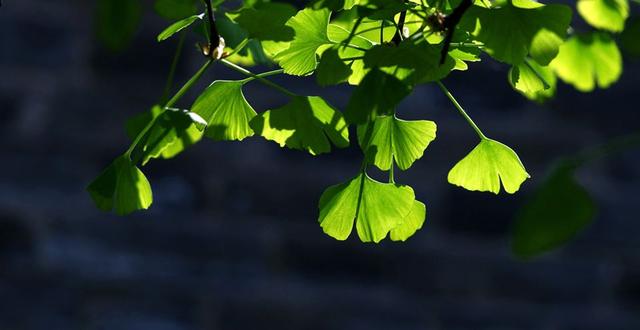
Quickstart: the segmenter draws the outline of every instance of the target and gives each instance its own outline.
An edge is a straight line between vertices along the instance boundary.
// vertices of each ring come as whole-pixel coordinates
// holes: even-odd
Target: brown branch
[[[447,33],[445,37],[443,47],[441,53],[440,64],[442,65],[446,60],[447,55],[449,51],[451,42],[452,42],[455,30],[456,27],[462,18],[464,14],[473,4],[473,0],[463,0],[454,10],[450,15],[446,16],[444,23],[444,28]]]

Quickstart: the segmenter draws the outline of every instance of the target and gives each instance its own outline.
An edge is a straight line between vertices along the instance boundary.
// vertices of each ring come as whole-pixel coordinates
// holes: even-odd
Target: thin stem
[[[206,71],[214,61],[209,59],[183,86],[163,107],[163,111],[165,111],[164,109],[172,107],[195,83]],[[154,119],[150,120],[140,133],[136,137],[130,146],[124,154],[131,160],[131,154],[135,149],[136,147],[151,128],[159,116],[156,116]]]
[[[407,10],[400,11],[400,15],[398,19],[396,34],[394,36],[392,40],[396,45],[400,43],[404,38],[404,34],[403,33]]]
[[[380,29],[380,44],[383,44],[384,42],[384,34],[385,20],[381,20]]]
[[[281,86],[268,80],[261,76],[253,73],[250,71],[227,60],[223,59],[219,61],[224,65],[238,72],[248,76],[254,79],[258,80],[264,84],[276,89],[288,95],[292,96],[296,96],[298,95]],[[269,72],[268,71],[269,75],[278,74],[273,72]],[[247,82],[251,80],[245,80],[242,82]],[[279,69],[274,71],[280,71]]]
[[[482,140],[488,139],[487,138],[480,129],[466,112],[451,93],[445,86],[441,81],[435,81],[441,89],[453,104],[459,112],[476,132]]]
[[[186,35],[186,31],[182,31],[180,35],[177,47],[172,62],[163,93],[160,99],[160,103],[165,103],[170,92],[173,85],[175,74],[176,69],[180,59]]]
[[[345,44],[342,46],[352,48],[358,50],[367,52],[365,51],[369,50],[355,45],[349,44]]]
[[[364,58],[364,56],[354,56],[356,57],[351,57],[341,58],[341,60],[346,62],[358,60],[363,60]]]
[[[219,46],[220,42],[220,38],[215,21],[215,17],[213,13],[213,8],[211,0],[203,0],[204,3],[207,10],[207,14],[209,25],[210,37],[209,42],[210,40],[210,48],[212,52]]]
[[[278,70],[274,70],[261,73],[257,74],[253,74],[255,75],[250,77],[241,80],[242,83],[247,83],[257,79],[264,78],[275,75],[284,73],[284,69],[276,69]]]
[[[347,38],[341,42],[343,48],[347,46],[353,38],[355,35],[357,30],[364,18],[365,17],[359,17],[356,21]]]
[[[392,160],[389,172],[389,183],[395,183],[394,170],[395,166],[395,162],[392,158]]]
[[[244,49],[250,40],[247,38],[246,38],[240,42],[230,53],[226,54],[225,58],[233,55],[241,51]]]

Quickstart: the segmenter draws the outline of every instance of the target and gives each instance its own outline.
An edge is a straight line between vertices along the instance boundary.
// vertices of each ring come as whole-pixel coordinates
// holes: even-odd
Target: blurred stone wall
[[[640,64],[627,61],[622,81],[609,90],[582,95],[563,85],[556,100],[542,107],[526,101],[507,86],[505,66],[490,62],[472,65],[469,73],[454,73],[446,82],[487,134],[515,148],[533,177],[516,196],[470,193],[446,184],[446,172],[477,143],[474,134],[435,86],[421,86],[400,106],[399,117],[432,119],[438,123],[438,137],[415,167],[396,176],[399,182],[411,184],[429,209],[426,226],[406,243],[361,244],[355,237],[341,243],[324,235],[317,223],[317,201],[324,188],[354,176],[362,159],[356,147],[315,158],[254,138],[241,143],[202,142],[174,160],[152,162],[143,169],[153,185],[155,201],[150,211],[123,218],[97,211],[83,189],[128,143],[123,127],[125,119],[151,107],[162,91],[176,41],[157,44],[154,36],[166,23],[149,13],[130,50],[116,56],[101,49],[93,35],[93,1],[67,0],[7,0],[0,9],[0,311],[0,330],[110,329],[127,330],[250,329],[640,329],[640,230],[639,211],[640,153],[634,150],[587,166],[577,176],[600,204],[597,221],[566,248],[528,263],[515,260],[509,253],[509,231],[513,216],[556,158],[639,128],[637,98],[640,76]],[[348,87],[318,89],[309,78],[275,79],[302,94],[320,94],[339,107],[345,107],[349,93]],[[251,83],[244,92],[258,112],[284,104],[287,99],[261,84]],[[185,81],[203,61],[191,48],[192,39],[179,66],[177,81]],[[215,67],[180,105],[187,108],[199,90],[215,79],[239,77],[221,67]]]

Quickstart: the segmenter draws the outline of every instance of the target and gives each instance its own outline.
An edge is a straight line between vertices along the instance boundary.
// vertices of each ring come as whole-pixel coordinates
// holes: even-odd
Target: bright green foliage
[[[157,40],[159,41],[163,41],[193,24],[195,22],[202,19],[204,17],[204,13],[199,15],[194,15],[183,19],[179,21],[174,23],[168,27],[162,32],[158,35]]]
[[[321,47],[331,43],[327,35],[327,30],[329,22],[330,11],[325,9],[321,10],[305,9],[299,12],[287,22],[287,26],[291,27],[295,32],[294,40],[290,43],[289,48],[277,54],[275,59],[284,70],[285,73],[299,76],[309,74],[313,72],[317,65],[317,58],[316,54]]]
[[[294,97],[291,102],[280,108],[264,112],[253,119],[250,124],[254,131],[265,138],[278,143],[281,147],[286,146],[292,149],[305,150],[314,155],[330,152],[332,147],[329,141],[338,147],[343,148],[349,146],[349,134],[347,125],[341,113],[327,103],[322,98],[315,96],[309,97]]]
[[[249,105],[242,92],[243,83],[240,81],[216,81],[208,87],[193,104],[191,111],[199,115],[207,121],[207,128],[204,135],[216,141],[227,140],[236,140],[240,141],[255,134],[249,125],[249,121],[256,116],[255,110]]]
[[[240,10],[237,15],[231,14],[232,18],[244,29],[247,31],[249,37],[262,41],[276,41],[283,42],[292,41],[296,33],[292,27],[284,24],[296,13],[296,9],[289,4],[283,3],[274,3],[259,3],[252,7],[246,7]]]
[[[366,67],[378,67],[383,69],[386,73],[393,74],[406,82],[412,84],[430,82],[442,79],[454,68],[455,62],[452,57],[447,57],[446,62],[442,65],[439,64],[441,51],[441,47],[437,45],[432,45],[424,42],[418,44],[408,43],[403,43],[398,46],[386,45],[379,45],[374,47],[366,53],[364,60]]]
[[[473,31],[478,41],[484,43],[484,50],[494,58],[500,61],[512,64],[520,64],[528,54],[540,64],[547,65],[556,55],[565,35],[571,19],[571,11],[569,7],[562,5],[544,5],[528,0],[521,0],[505,4],[497,8],[484,8],[477,6],[471,8],[465,18],[468,28]]]
[[[359,142],[367,157],[372,163],[382,170],[388,171],[395,162],[401,170],[407,170],[417,159],[421,158],[426,148],[436,137],[436,124],[431,121],[422,120],[416,121],[408,121],[399,119],[394,116],[382,116],[376,118],[373,122],[358,126],[358,134]]]
[[[104,46],[113,51],[119,51],[126,47],[131,41],[138,27],[142,14],[142,6],[139,0],[99,0],[97,4],[97,36]]]
[[[325,233],[338,240],[346,240],[352,231],[354,220],[359,238],[364,242],[379,242],[386,237],[388,233],[402,223],[412,210],[413,203],[415,199],[414,192],[410,187],[381,183],[374,180],[362,173],[348,182],[329,187],[321,196],[319,204],[320,213],[319,222]]]
[[[443,82],[453,70],[467,71],[469,62],[480,62],[482,52],[509,66],[508,80],[515,90],[531,100],[542,102],[554,96],[558,78],[583,91],[609,87],[622,73],[622,57],[610,33],[621,32],[620,41],[626,51],[637,54],[640,23],[630,18],[629,0],[578,0],[577,7],[581,17],[598,31],[574,32],[589,27],[581,23],[575,31],[571,26],[572,8],[559,4],[544,4],[531,0],[475,0],[458,22],[452,19],[459,6],[466,3],[459,0],[428,1],[368,0],[313,0],[300,12],[289,3],[252,0],[237,2],[211,1],[214,15],[203,15],[209,0],[155,0],[155,11],[174,23],[159,34],[158,41],[166,40],[178,32],[186,36],[189,29],[195,33],[188,40],[197,38],[205,63],[170,99],[164,104],[131,120],[128,127],[132,145],[87,188],[99,208],[125,214],[149,207],[152,198],[149,184],[138,168],[154,158],[172,158],[205,136],[215,140],[241,140],[256,134],[285,147],[318,155],[349,146],[349,129],[356,129],[363,157],[360,174],[347,182],[327,189],[320,199],[320,225],[326,233],[339,240],[347,239],[355,223],[360,240],[377,243],[388,236],[394,241],[404,241],[424,225],[427,206],[416,200],[412,188],[395,184],[394,169],[408,170],[423,154],[436,135],[436,123],[424,120],[403,121],[395,116],[398,105],[421,84],[432,83],[438,86],[480,138],[481,142],[449,171],[448,182],[469,190],[515,193],[529,176],[515,152],[504,144],[487,138]],[[587,194],[571,177],[573,169],[564,167],[554,173],[519,217],[514,244],[515,253],[527,257],[563,243],[590,221],[594,211]],[[98,36],[111,49],[121,49],[132,37],[142,13],[141,0],[98,0]],[[344,114],[321,98],[292,92],[271,80],[272,75],[284,74],[295,76],[312,76],[321,87],[346,83],[354,86]],[[236,81],[222,80],[212,82],[196,99],[190,111],[173,109],[212,65],[224,65],[248,78]],[[262,83],[291,98],[289,104],[257,114],[243,95],[243,86],[249,83]],[[390,184],[377,182],[366,175],[366,170],[372,165],[387,173]],[[174,91],[173,79],[182,50],[177,50],[164,94]],[[224,51],[206,51],[216,33],[225,40]],[[252,72],[242,66],[275,67],[265,72]],[[426,108],[423,115],[428,116],[432,108]]]
[[[203,135],[203,131],[207,124],[205,120],[195,113],[176,109],[163,110],[157,106],[152,109],[152,122],[150,128],[137,146],[141,154],[140,158],[143,165],[147,163],[150,159],[161,157],[165,159],[173,158],[189,146],[199,141]]]
[[[154,4],[154,8],[157,13],[161,16],[169,20],[179,20],[189,16],[195,15],[197,13],[197,9],[196,4],[198,0],[156,0]]]
[[[526,61],[518,65],[513,66],[509,72],[509,82],[513,87],[527,98],[538,102],[542,102],[554,96],[557,84],[557,79],[551,68],[547,66],[542,66],[534,62],[530,62]]]
[[[392,241],[405,241],[416,233],[420,229],[421,229],[425,221],[426,217],[426,208],[425,204],[419,201],[415,200],[408,215],[404,217],[403,222],[392,229],[390,233],[390,237]]]
[[[625,22],[629,14],[629,5],[628,0],[579,0],[577,3],[577,9],[580,14],[588,23],[594,27],[614,32],[620,32],[624,30]]]
[[[143,173],[124,155],[118,158],[108,167],[89,185],[87,189],[98,208],[105,211],[115,210],[118,215],[125,215],[138,210],[146,209],[152,204],[152,193],[150,185]]]
[[[559,55],[551,64],[551,66],[559,77],[564,81],[571,84],[577,89],[584,92],[593,90],[597,86],[601,88],[607,88],[613,83],[617,81],[622,71],[622,58],[619,50],[616,44],[607,34],[599,33],[593,33],[585,35],[575,35],[562,45]]]
[[[397,104],[411,92],[411,88],[407,85],[399,80],[394,76],[386,73],[376,68],[370,71],[355,89],[345,111],[345,117],[349,123],[360,124],[372,121],[378,116],[392,114]]]
[[[567,164],[560,164],[551,173],[535,192],[533,197],[520,211],[516,217],[512,243],[513,253],[522,258],[528,258],[536,256],[564,244],[591,223],[594,217],[596,208],[591,198],[586,190],[576,182],[573,176],[574,168]]]
[[[448,175],[448,181],[452,184],[459,186],[472,191],[480,191],[491,192],[497,195],[500,191],[501,183],[507,193],[512,194],[519,190],[520,185],[528,178],[530,177],[516,153],[509,147],[499,142],[489,139],[482,139],[480,143],[464,158],[451,169]]]

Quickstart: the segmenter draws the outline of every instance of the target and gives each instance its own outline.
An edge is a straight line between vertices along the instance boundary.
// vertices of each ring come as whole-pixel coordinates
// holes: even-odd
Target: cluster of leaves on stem
[[[417,200],[411,187],[395,182],[394,170],[408,171],[436,138],[437,124],[428,120],[404,120],[396,111],[399,104],[420,84],[436,84],[479,137],[477,146],[450,168],[448,180],[451,184],[474,191],[515,193],[529,176],[519,157],[510,147],[485,135],[442,82],[452,71],[467,71],[471,63],[488,57],[509,67],[508,81],[515,90],[531,100],[541,102],[553,96],[559,79],[582,91],[608,87],[619,78],[622,67],[621,56],[612,34],[622,32],[629,13],[628,0],[579,0],[576,7],[581,17],[594,28],[591,32],[577,33],[572,27],[572,8],[562,4],[543,4],[530,0],[314,0],[300,10],[285,2],[246,0],[237,8],[229,8],[224,1],[156,0],[155,7],[158,14],[175,21],[157,36],[159,43],[184,34],[190,29],[210,43],[223,37],[226,52],[205,58],[202,67],[170,100],[131,120],[128,126],[133,143],[87,188],[99,208],[125,214],[150,207],[152,200],[151,186],[139,168],[153,159],[174,157],[204,137],[217,141],[239,141],[255,136],[316,156],[357,142],[363,153],[362,166],[352,177],[326,189],[319,201],[319,224],[326,234],[338,240],[348,239],[355,226],[358,237],[364,242],[379,242],[384,239],[405,241],[423,226],[426,216],[426,204]],[[338,109],[319,96],[294,93],[268,79],[275,74],[294,76],[314,76],[320,86],[344,84],[353,86],[351,98],[344,109]],[[173,107],[211,65],[224,65],[245,75],[245,80],[214,80],[186,110]],[[289,102],[273,109],[254,109],[242,93],[247,83],[263,83],[290,97]],[[108,9],[105,18],[126,8],[122,17],[135,17],[141,10],[135,1],[102,0],[99,5]],[[389,182],[377,182],[366,173],[372,166],[389,173]],[[255,64],[277,66],[274,70],[258,73],[246,69]],[[563,167],[559,175],[565,179],[573,167]],[[215,7],[215,19],[207,14],[206,6]],[[120,40],[116,34],[107,39],[115,46]],[[130,24],[122,24],[117,31],[131,30]],[[575,196],[576,187],[566,193]]]

